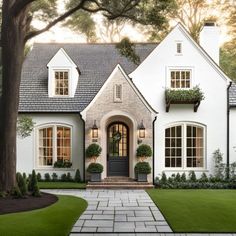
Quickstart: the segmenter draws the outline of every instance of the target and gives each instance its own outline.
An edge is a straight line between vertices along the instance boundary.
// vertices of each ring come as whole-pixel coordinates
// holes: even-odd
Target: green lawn
[[[42,189],[84,189],[86,188],[86,184],[84,183],[66,182],[38,182],[39,188]]]
[[[174,232],[236,232],[236,190],[161,190],[153,189],[147,191],[153,200],[159,208],[165,217]]]
[[[68,235],[72,227],[76,221],[86,208],[88,203],[84,200],[76,197],[68,196],[58,196],[59,201],[52,205],[48,207],[37,210],[19,213],[15,213],[3,215],[0,215],[0,235],[3,236],[48,236],[64,236]]]

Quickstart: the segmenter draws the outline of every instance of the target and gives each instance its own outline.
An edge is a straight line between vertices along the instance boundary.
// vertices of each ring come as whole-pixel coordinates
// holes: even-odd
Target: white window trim
[[[206,152],[207,154],[206,145],[206,126],[202,124],[193,122],[187,122],[189,121],[184,122],[172,123],[164,127],[164,139],[165,137],[165,131],[168,127],[169,128],[177,126],[181,126],[182,130],[182,167],[165,167],[165,159],[164,160],[164,167],[165,171],[206,171],[207,167],[207,157]],[[186,141],[187,143],[186,136],[186,129],[187,125],[199,127],[203,128],[203,167],[187,167],[187,156],[186,152],[187,152],[186,148],[187,146]],[[164,153],[166,147],[164,141]],[[165,154],[164,157],[165,158]]]
[[[170,66],[166,67],[166,88],[169,88],[175,90],[188,90],[193,88],[194,86],[194,67],[192,66]],[[171,71],[190,71],[190,87],[188,88],[171,88]]]
[[[71,144],[70,148],[71,158],[70,162],[73,163],[73,155],[72,151],[73,149],[72,147],[73,143],[72,136],[73,138],[72,132],[73,134],[73,129],[71,125],[66,124],[62,123],[48,123],[50,124],[46,124],[38,126],[34,129],[36,129],[35,136],[35,144],[36,142],[35,149],[35,168],[38,169],[45,169],[49,170],[56,169],[52,166],[43,165],[39,165],[39,130],[41,129],[48,128],[52,127],[53,129],[53,165],[57,159],[57,139],[57,135],[55,135],[57,132],[57,127],[60,126],[68,128],[70,128],[70,134]],[[71,168],[68,169],[72,169],[72,166]],[[73,167],[73,164],[72,165]]]
[[[71,85],[72,87],[71,80],[71,69],[67,68],[63,69],[63,68],[58,69],[54,68],[52,69],[53,75],[52,74],[53,84],[53,97],[57,97],[62,98],[71,97]],[[55,73],[58,72],[68,72],[68,95],[57,95],[56,92],[56,84],[55,80],[56,82]]]

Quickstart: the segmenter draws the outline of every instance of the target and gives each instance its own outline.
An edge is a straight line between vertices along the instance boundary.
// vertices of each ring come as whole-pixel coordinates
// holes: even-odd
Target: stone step
[[[131,178],[127,177],[121,177],[117,176],[115,177],[108,177],[103,180],[105,182],[133,182],[135,181]]]
[[[138,182],[134,181],[126,182],[121,181],[119,182],[109,182],[105,181],[99,182],[90,182],[89,180],[88,184],[91,185],[119,185],[123,186],[130,185],[150,185],[150,183],[146,182]]]
[[[101,183],[99,184],[87,184],[86,189],[151,189],[155,186],[151,184],[140,184],[136,185],[138,184],[121,185],[116,185],[108,184],[110,185],[105,185]]]

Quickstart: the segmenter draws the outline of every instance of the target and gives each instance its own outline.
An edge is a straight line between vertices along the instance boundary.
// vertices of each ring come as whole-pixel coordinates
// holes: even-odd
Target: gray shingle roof
[[[230,106],[236,106],[236,82],[233,82],[229,91],[229,102]]]
[[[48,44],[35,44],[32,50],[28,55],[23,65],[21,85],[20,86],[20,95],[19,112],[81,112],[90,102],[102,86],[113,70],[118,63],[122,66],[127,73],[131,72],[138,66],[120,55],[114,44],[63,44],[52,43]],[[79,68],[81,73],[75,96],[74,98],[48,98],[48,75],[47,64],[60,48],[63,48]],[[136,44],[136,51],[142,61],[144,60],[157,45],[158,44]]]

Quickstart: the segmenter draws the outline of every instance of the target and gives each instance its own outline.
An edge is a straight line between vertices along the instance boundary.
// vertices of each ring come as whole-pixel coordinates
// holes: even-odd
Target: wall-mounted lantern
[[[139,138],[143,139],[144,137],[145,139],[145,128],[143,122],[143,120],[142,120],[140,125],[139,126]]]
[[[98,139],[98,128],[96,124],[96,120],[94,120],[94,123],[91,130],[92,130],[92,139]]]

